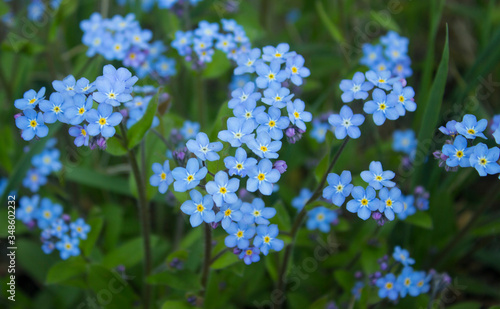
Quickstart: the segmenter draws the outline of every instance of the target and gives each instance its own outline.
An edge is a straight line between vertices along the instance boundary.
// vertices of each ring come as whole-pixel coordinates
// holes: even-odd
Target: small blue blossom
[[[254,247],[250,247],[245,250],[244,250],[240,253],[239,258],[243,260],[246,265],[251,265],[249,264],[254,263],[260,261],[260,251],[258,248]]]
[[[360,63],[367,66],[371,68],[382,59],[383,59],[382,53],[383,47],[379,44],[373,45],[366,43],[362,45],[363,57],[364,58],[360,59]]]
[[[277,83],[275,84],[271,84],[269,88],[264,91],[264,98],[262,98],[262,102],[268,105],[273,106],[277,108],[284,108],[294,95],[295,94],[290,94],[290,90],[286,87],[282,87]]]
[[[372,89],[373,85],[371,82],[365,81],[365,75],[360,72],[356,72],[351,80],[346,79],[342,80],[339,86],[343,93],[341,96],[342,102],[347,103],[351,102],[355,99],[359,99],[364,100],[368,97],[368,91]]]
[[[79,238],[84,240],[87,239],[87,235],[90,231],[91,227],[87,224],[86,224],[83,218],[78,218],[78,219],[71,223],[70,222],[71,236],[74,238]]]
[[[415,132],[410,129],[402,131],[400,130],[395,130],[393,134],[393,142],[392,147],[394,151],[402,152],[410,156],[416,149],[417,145],[417,140],[415,136]]]
[[[36,216],[38,226],[40,229],[44,229],[49,228],[54,220],[58,219],[61,215],[63,210],[62,206],[58,204],[53,204],[48,198],[44,198],[41,200],[40,207],[36,211],[35,218]]]
[[[257,134],[260,134],[264,132],[268,133],[271,138],[275,140],[281,140],[283,137],[283,130],[287,128],[290,122],[289,118],[281,115],[281,110],[272,106],[268,108],[268,113],[262,112],[255,116],[257,123],[261,125],[257,129]]]
[[[319,122],[321,121],[314,120],[313,123],[313,128],[311,131],[310,136],[315,139],[318,143],[321,143],[325,141],[326,134],[328,131],[330,127],[327,123]]]
[[[278,228],[276,224],[272,224],[268,226],[262,225],[257,226],[256,231],[257,235],[254,239],[253,244],[254,246],[259,248],[264,255],[268,255],[270,248],[276,251],[280,251],[284,246],[284,242],[281,240],[276,238],[279,232]]]
[[[193,121],[186,120],[183,124],[182,128],[180,130],[181,135],[182,133],[183,138],[187,140],[193,138],[197,137],[196,136],[199,132],[200,128],[200,124],[196,122],[191,122]]]
[[[389,221],[393,221],[395,217],[395,214],[400,214],[403,210],[403,204],[400,199],[401,199],[401,190],[398,188],[393,188],[389,189],[385,187],[379,190],[379,196],[380,201],[379,206],[379,212],[384,213],[385,216]]]
[[[235,75],[239,75],[247,73],[254,73],[257,60],[260,58],[261,54],[261,50],[259,48],[255,48],[250,51],[245,53],[241,53],[238,57],[237,59],[237,63],[238,67],[235,68],[234,73]]]
[[[242,148],[236,148],[236,152],[234,157],[230,156],[224,158],[224,163],[227,169],[230,176],[237,175],[243,177],[247,175],[248,171],[252,169],[257,163],[257,160],[254,158],[247,158],[247,152]]]
[[[335,127],[335,135],[337,139],[344,139],[347,135],[351,138],[356,139],[360,137],[361,133],[358,127],[364,122],[365,118],[362,114],[354,114],[349,106],[345,105],[341,109],[339,114],[333,114],[329,116],[328,120],[331,125]]]
[[[29,170],[28,171],[22,183],[24,187],[28,188],[33,192],[37,192],[41,186],[45,185],[47,183],[47,179],[45,174],[41,173],[38,169],[33,168]]]
[[[219,160],[220,156],[216,153],[221,150],[222,150],[223,146],[221,142],[214,142],[210,143],[208,137],[205,133],[201,132],[196,135],[196,140],[191,140],[187,141],[186,145],[189,150],[196,155],[199,159],[203,161],[207,160],[210,161],[214,161]]]
[[[396,105],[395,107],[398,112],[400,116],[404,116],[407,111],[411,112],[415,111],[417,106],[413,99],[415,95],[413,88],[409,86],[404,88],[400,81],[393,84],[393,89],[388,96],[388,100],[395,101]]]
[[[97,110],[93,109],[87,112],[86,116],[86,120],[88,121],[87,133],[91,136],[95,136],[101,133],[103,137],[112,137],[116,133],[116,129],[114,127],[118,125],[122,121],[123,117],[122,113],[117,112],[113,112],[113,107],[108,104],[99,104]]]
[[[302,85],[303,81],[303,78],[310,76],[310,70],[304,66],[305,61],[302,55],[296,55],[292,57],[288,58],[286,62],[286,71],[292,83],[293,83],[298,86]]]
[[[291,123],[295,125],[300,129],[304,131],[306,131],[306,127],[305,122],[310,122],[312,119],[312,115],[310,112],[304,111],[305,107],[305,103],[301,100],[300,99],[296,99],[293,103],[288,101],[287,106],[287,110],[289,118]]]
[[[233,113],[235,117],[245,119],[246,122],[250,122],[255,128],[258,125],[255,119],[255,117],[259,114],[264,112],[265,110],[265,106],[256,106],[256,102],[252,101],[248,101],[246,102],[238,105],[234,108]]]
[[[355,299],[359,300],[361,296],[362,291],[364,286],[364,283],[360,281],[357,281],[351,291],[351,293],[354,297]]]
[[[74,96],[76,92],[76,80],[73,75],[69,75],[61,81],[57,80],[53,81],[52,84],[54,89],[58,92],[64,95],[70,96]]]
[[[256,135],[258,137],[249,139],[246,143],[249,148],[257,155],[261,158],[265,158],[274,159],[279,158],[277,152],[281,149],[282,143],[281,141],[271,141],[270,135],[266,132],[262,132]]]
[[[227,121],[227,130],[223,130],[218,133],[218,138],[223,141],[230,143],[232,147],[240,147],[245,137],[249,136],[249,135],[253,136],[252,132],[255,128],[252,122],[247,122],[245,119],[233,117],[229,117]]]
[[[441,126],[439,129],[443,134],[451,136],[454,136],[458,134],[456,127],[457,122],[454,120],[452,120],[447,122],[446,126]]]
[[[395,260],[405,266],[413,265],[415,262],[415,260],[411,258],[408,251],[404,249],[403,250],[400,246],[396,246],[394,249],[393,255],[392,255]]]
[[[218,206],[222,206],[224,202],[230,204],[235,203],[238,199],[236,193],[239,187],[240,180],[235,178],[229,179],[227,173],[223,171],[219,171],[215,176],[213,181],[209,181],[206,185],[206,189],[207,193],[213,196],[214,203]]]
[[[281,62],[278,60],[274,60],[268,65],[262,62],[261,62],[256,65],[256,71],[258,75],[256,82],[258,88],[264,89],[268,88],[272,84],[280,83],[286,80],[287,76],[286,71],[281,70]]]
[[[22,99],[16,99],[14,103],[15,107],[21,110],[30,109],[32,109],[39,103],[44,99],[45,91],[46,91],[45,87],[43,87],[37,92],[34,90],[29,90],[25,92]]]
[[[383,171],[382,164],[378,161],[372,161],[369,166],[369,171],[365,171],[361,172],[361,178],[376,190],[380,190],[383,186],[388,187],[394,187],[396,183],[389,181],[395,177],[395,173],[391,171]]]
[[[271,207],[265,207],[265,204],[263,200],[259,198],[254,198],[251,204],[244,202],[240,210],[243,214],[243,222],[250,225],[255,223],[256,224],[268,225],[270,223],[269,220],[276,215],[276,209]]]
[[[424,294],[428,292],[430,289],[430,281],[432,276],[430,275],[426,275],[425,271],[419,271],[414,273],[414,275],[412,285],[409,290],[409,294],[412,296],[416,296],[420,294]]]
[[[493,147],[488,150],[488,146],[483,143],[478,143],[473,149],[473,151],[470,155],[470,165],[475,168],[478,172],[480,176],[487,176],[488,174],[492,175],[500,173],[500,166],[497,162],[500,156],[500,149],[497,147]]]
[[[340,207],[344,202],[346,197],[350,195],[353,188],[353,184],[351,184],[352,178],[350,171],[343,171],[340,176],[338,174],[332,173],[328,174],[327,179],[328,186],[324,188],[323,193],[323,197],[326,199],[331,200],[333,204]]]
[[[403,205],[403,211],[398,214],[398,218],[404,221],[407,217],[412,215],[416,213],[416,208],[414,204],[415,199],[413,195],[410,195],[406,196],[402,195],[401,197],[401,201]]]
[[[310,190],[306,188],[302,188],[299,193],[299,195],[293,198],[291,202],[291,205],[295,208],[300,211],[306,204],[312,196],[313,194]]]
[[[474,148],[467,148],[467,141],[465,137],[461,136],[457,136],[454,141],[453,145],[449,144],[445,144],[442,149],[442,153],[447,156],[446,163],[449,167],[454,167],[458,166],[465,167],[471,167],[470,157],[474,150]]]
[[[230,223],[230,224],[226,231],[229,235],[225,237],[224,243],[228,248],[232,248],[236,247],[243,250],[247,249],[250,245],[250,240],[255,234],[255,228],[251,227],[240,221],[239,223],[234,222]]]
[[[308,212],[308,218],[306,224],[307,230],[313,230],[317,229],[324,233],[328,233],[330,230],[332,222],[336,220],[338,216],[336,212],[327,208],[323,207],[317,207]]]
[[[57,149],[46,149],[41,153],[34,156],[31,161],[33,166],[37,168],[39,172],[45,175],[49,175],[50,173],[59,171],[63,167],[59,159],[60,155],[60,151]]]
[[[379,126],[385,122],[386,118],[390,120],[395,120],[399,118],[399,114],[395,107],[395,96],[387,97],[385,92],[380,89],[375,89],[372,94],[373,100],[367,101],[364,105],[363,110],[368,114],[373,114],[373,119],[376,125]]]
[[[374,188],[370,186],[367,187],[366,190],[361,186],[357,186],[352,189],[351,194],[354,199],[348,202],[346,207],[349,212],[353,213],[357,213],[358,217],[364,220],[366,220],[370,217],[371,213],[379,208],[379,201],[376,197],[376,193]]]
[[[486,139],[486,136],[482,132],[486,129],[488,122],[485,118],[477,121],[476,116],[468,114],[463,117],[463,122],[457,122],[455,126],[458,133],[462,135],[468,139],[475,139],[476,137],[480,137]]]
[[[73,104],[67,107],[64,113],[65,118],[67,119],[69,124],[76,125],[82,123],[85,118],[87,112],[92,109],[93,101],[92,95],[87,98],[84,94],[77,94],[73,96]]]
[[[191,190],[189,194],[190,194],[191,199],[184,202],[181,206],[181,211],[186,214],[190,216],[190,222],[193,227],[199,226],[202,222],[211,223],[215,221],[215,214],[213,210],[213,201],[212,196],[208,195],[203,196],[201,193],[196,190]]]
[[[275,61],[280,64],[285,62],[289,57],[294,56],[293,52],[289,52],[290,46],[289,48],[289,44],[285,43],[280,43],[277,47],[269,46],[267,46],[263,48],[263,52],[262,59],[265,61],[270,62]]]
[[[255,92],[255,84],[252,82],[247,82],[243,88],[239,88],[231,92],[232,99],[228,102],[228,106],[229,108],[234,109],[237,105],[248,102],[257,102],[261,97],[261,93],[259,92]]]
[[[75,90],[76,93],[83,94],[87,94],[92,93],[95,89],[95,85],[94,83],[90,83],[88,79],[84,78],[80,78],[76,83]]]
[[[271,195],[273,191],[273,184],[277,182],[280,179],[281,175],[279,171],[273,168],[271,161],[267,159],[261,159],[258,164],[248,171],[248,178],[246,189],[251,192],[254,192],[258,190],[264,195]]]
[[[170,170],[169,162],[167,159],[162,166],[160,163],[153,163],[152,168],[154,174],[150,178],[150,184],[153,186],[158,187],[159,192],[163,194],[167,191],[169,186],[174,180],[172,173]]]
[[[50,95],[50,100],[43,100],[40,104],[40,110],[44,112],[44,121],[47,123],[53,123],[59,121],[65,123],[69,122],[65,115],[65,111],[73,105],[72,101],[69,97],[65,98],[64,96],[59,93],[55,92]]]
[[[395,274],[389,273],[384,276],[384,277],[377,279],[376,284],[379,289],[378,294],[379,298],[387,298],[391,300],[395,300],[398,298],[399,292],[397,286]]]
[[[239,200],[235,203],[231,204],[226,204],[221,207],[219,212],[216,214],[215,218],[215,222],[221,222],[222,227],[226,230],[230,225],[231,222],[238,222],[243,218],[243,214],[240,210],[240,208],[242,204],[241,200]]]
[[[176,74],[175,60],[164,56],[160,56],[157,61],[154,67],[159,75],[162,77],[167,77],[172,76]]]
[[[419,294],[419,290],[416,286],[416,274],[410,266],[405,266],[407,267],[404,267],[400,274],[397,278],[397,282],[398,288],[400,295],[402,298],[406,297],[410,291],[410,295],[415,297]]]
[[[16,219],[21,220],[22,222],[26,224],[30,222],[34,219],[35,219],[36,213],[40,200],[40,199],[39,195],[33,195],[31,198],[26,196],[21,197],[19,201],[19,203],[20,207],[16,210]]]
[[[52,222],[50,229],[51,235],[58,238],[62,238],[63,236],[69,229],[68,225],[65,223],[63,219],[59,218]]]
[[[82,126],[76,126],[72,127],[68,130],[70,136],[75,137],[74,144],[78,147],[84,146],[82,145],[88,146],[89,144],[90,137],[87,132],[87,125],[85,124]]]
[[[200,170],[200,164],[196,158],[190,158],[187,163],[186,168],[182,167],[177,167],[172,171],[172,175],[175,180],[174,185],[174,190],[177,192],[184,192],[191,189],[195,188],[199,184],[201,180],[205,178],[208,171],[206,167],[202,167]]]
[[[385,71],[378,72],[378,73],[374,71],[369,71],[365,74],[367,80],[377,87],[386,90],[391,90],[392,88],[392,84],[398,79],[396,78],[391,78],[392,73],[388,70],[383,70]]]
[[[54,245],[60,251],[60,255],[61,259],[65,260],[72,256],[76,256],[80,255],[80,250],[78,246],[79,244],[79,239],[77,238],[71,238],[67,235],[63,235],[62,239]]]
[[[204,37],[210,39],[214,37],[215,37],[219,30],[219,24],[215,23],[210,23],[206,21],[200,21],[198,25],[198,27],[195,31],[195,35],[199,36],[200,37]]]

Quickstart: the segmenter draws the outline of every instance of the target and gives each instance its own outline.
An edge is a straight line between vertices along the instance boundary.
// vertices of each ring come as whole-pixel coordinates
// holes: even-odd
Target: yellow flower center
[[[36,182],[38,180],[38,176],[36,175],[32,175],[31,178],[33,182]]]
[[[475,130],[471,128],[472,129],[468,129],[467,132],[469,134],[475,134]]]
[[[117,51],[121,50],[121,45],[117,45],[119,44],[115,45],[115,48],[113,48]]]
[[[265,174],[261,173],[259,173],[257,177],[259,181],[261,181],[265,180]]]
[[[282,98],[280,96],[276,96],[275,99],[275,101],[282,101]]]
[[[383,176],[377,175],[375,178],[376,181],[382,181],[383,178],[381,177]]]
[[[268,125],[270,125],[268,126],[272,128],[276,126],[276,122],[272,120],[270,121],[269,121]]]
[[[385,288],[389,290],[393,288],[393,284],[391,282],[387,282],[385,285]]]
[[[51,217],[51,212],[47,211],[44,212],[44,217],[48,219],[49,218]]]
[[[267,243],[269,243],[271,239],[270,238],[269,236],[265,236],[264,238],[264,242]]]
[[[408,286],[409,286],[411,282],[410,278],[406,278],[404,282],[405,285]]]
[[[165,180],[167,175],[165,174],[167,173],[163,172],[160,174],[160,178],[163,180]]]
[[[383,109],[384,111],[387,107],[385,103],[381,103],[380,105],[379,103],[379,109],[383,111]]]
[[[318,214],[316,218],[318,221],[323,221],[325,217],[324,218],[324,214]]]
[[[294,113],[294,117],[298,119],[299,117],[300,119],[300,114],[299,113],[295,111]]]
[[[271,72],[268,76],[269,81],[270,80],[274,80],[275,79],[275,75],[272,73]]]
[[[199,204],[195,207],[197,207],[197,211],[199,212],[203,212],[204,208],[205,209],[203,205],[201,204]]]
[[[293,66],[291,69],[291,70],[293,74],[297,74],[298,72],[298,71],[297,67]]]
[[[101,117],[99,120],[99,123],[101,126],[106,124],[107,122],[105,118]]]
[[[84,112],[85,114],[85,107],[84,109],[83,107],[79,109],[79,113],[81,116]]]
[[[192,175],[188,175],[187,180],[188,182],[192,182],[190,181],[194,180],[194,176]]]
[[[83,135],[85,137],[87,134],[85,129],[81,129],[81,135]]]
[[[108,94],[108,97],[111,99],[115,99],[116,98],[116,94],[115,94],[112,92]]]
[[[239,171],[240,170],[243,168],[243,165],[239,163],[236,165],[236,167]]]
[[[282,57],[282,54],[278,53],[277,54],[276,52],[275,57],[278,58]]]
[[[66,243],[65,246],[66,249],[69,250],[73,247],[72,246],[70,243]]]
[[[266,146],[261,146],[260,149],[262,152],[267,152],[268,150]]]
[[[337,192],[341,192],[343,189],[343,185],[340,185],[340,184],[336,187],[337,191]]]
[[[53,109],[54,112],[59,113],[61,110],[59,106],[55,106]]]
[[[253,251],[249,249],[247,250],[246,251],[246,255],[252,255]]]
[[[462,158],[464,155],[463,151],[460,151],[460,150],[456,152],[456,157],[458,158]]]
[[[32,98],[34,99],[29,100],[29,104],[31,104],[35,103],[37,99],[36,98]]]
[[[82,228],[81,227],[77,227],[76,231],[77,230],[79,232],[83,231],[82,230]]]
[[[416,284],[420,287],[422,287],[424,283],[423,281],[420,281]]]
[[[381,83],[385,83],[385,80],[383,79],[379,79],[378,82]]]
[[[232,212],[232,210],[231,209],[227,209],[224,213],[225,216],[230,216]]]
[[[227,193],[227,189],[224,187],[220,187],[219,192],[222,194],[226,194]]]
[[[30,122],[30,126],[33,128],[35,128],[37,125],[37,121],[35,120],[31,120]]]
[[[400,95],[398,99],[399,99],[399,102],[403,103],[405,100],[404,96]]]
[[[129,56],[130,59],[135,59],[136,58],[136,54],[135,53],[131,53]]]
[[[389,199],[387,200],[386,201],[386,205],[387,207],[391,207],[393,202],[391,202],[393,201]]]
[[[488,161],[486,158],[482,158],[479,160],[479,164],[484,166],[485,165],[489,162]]]
[[[363,206],[367,206],[368,204],[368,200],[365,198],[364,197],[361,201],[361,203]]]
[[[255,216],[256,217],[260,216],[260,211],[256,210],[253,212],[254,217]]]
[[[239,230],[236,235],[238,238],[244,237],[242,236],[244,235],[243,231]]]

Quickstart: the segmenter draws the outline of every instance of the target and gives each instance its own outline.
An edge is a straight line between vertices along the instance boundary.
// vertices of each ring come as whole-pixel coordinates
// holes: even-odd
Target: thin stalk
[[[209,269],[211,262],[212,237],[211,232],[212,234],[212,229],[210,225],[206,222],[204,225],[205,228],[204,233],[205,238],[204,241],[205,242],[204,247],[205,252],[204,253],[203,269],[202,270],[201,284],[202,286],[201,295],[204,296],[206,292],[207,285],[209,273]]]
[[[348,136],[338,150],[335,156],[328,167],[316,189],[311,197],[306,203],[302,209],[297,216],[292,226],[291,235],[292,240],[290,244],[285,248],[285,252],[282,265],[279,272],[278,279],[277,289],[285,295],[286,273],[290,260],[297,233],[304,219],[307,214],[306,206],[313,202],[320,196],[326,182],[327,177],[333,168],[339,158],[345,147],[350,138]],[[282,305],[282,304],[278,306],[279,309]]]
[[[143,242],[144,258],[144,276],[147,277],[151,274],[152,264],[151,244],[150,237],[151,232],[150,227],[149,205],[147,199],[145,182],[143,180],[143,176],[140,170],[134,150],[129,148],[128,153],[128,159],[131,166],[138,193],[138,208],[141,225]],[[142,308],[148,309],[150,305],[151,293],[151,286],[144,282],[143,291],[143,297],[144,307]],[[126,131],[123,123],[120,123],[123,135],[124,144],[127,145],[127,140]]]

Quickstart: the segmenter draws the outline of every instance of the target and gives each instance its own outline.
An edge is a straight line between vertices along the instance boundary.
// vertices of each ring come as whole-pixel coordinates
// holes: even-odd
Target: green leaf
[[[85,167],[72,167],[71,169],[67,169],[65,175],[66,179],[81,184],[91,187],[115,193],[123,194],[129,196],[132,194],[128,188],[128,184],[126,179],[120,177],[110,176]]]
[[[127,153],[127,149],[123,146],[122,142],[116,137],[110,137],[106,142],[106,151],[112,155],[117,156],[122,156],[126,154]]]
[[[191,309],[194,307],[185,301],[166,301],[162,306],[161,308],[164,309]]]
[[[337,43],[341,43],[345,42],[341,32],[338,28],[330,19],[321,1],[320,0],[316,0],[315,4],[317,12],[321,21],[328,31],[329,33],[332,37]]]
[[[380,25],[384,28],[388,30],[392,30],[396,32],[400,33],[401,31],[399,27],[392,17],[393,16],[390,16],[388,11],[377,11],[371,10],[370,12],[370,16],[374,22],[375,22]]]
[[[87,239],[83,240],[82,241],[80,245],[85,256],[88,257],[93,249],[102,229],[103,225],[103,219],[99,217],[96,217],[89,220],[88,223],[90,225],[91,229],[87,236]]]
[[[290,215],[286,209],[282,201],[279,201],[273,205],[273,208],[276,209],[277,213],[275,217],[271,220],[272,222],[277,224],[279,228],[280,231],[290,231],[291,229],[291,222]]]
[[[142,237],[137,237],[127,242],[109,253],[103,258],[102,265],[108,268],[113,268],[119,265],[122,265],[126,267],[130,267],[135,265],[139,263],[143,258],[144,254]],[[158,238],[153,236],[151,239],[151,247],[154,248],[158,241]]]
[[[428,229],[432,229],[433,225],[432,219],[430,215],[426,212],[422,211],[418,211],[413,215],[409,216],[403,221],[417,226],[419,226]]]
[[[334,272],[334,278],[343,289],[345,292],[350,291],[354,284],[355,279],[352,271],[342,270],[338,270]]]
[[[227,251],[213,263],[212,262],[211,268],[215,270],[219,269],[223,269],[239,261],[239,260],[238,256],[233,253],[229,251]]]
[[[162,92],[162,88],[160,88],[154,97],[149,102],[145,113],[141,119],[128,130],[127,135],[128,140],[127,145],[128,149],[134,148],[143,138],[146,133],[151,127],[152,123],[158,107],[159,97]]]
[[[119,273],[115,271],[111,271],[99,265],[91,265],[88,273],[87,280],[89,288],[98,296],[108,301],[105,308],[133,308],[135,302],[140,300],[131,287],[128,281],[124,280]],[[128,275],[129,279],[133,279],[132,275]]]
[[[265,263],[267,271],[273,281],[277,281],[278,277],[278,263],[277,256],[273,254],[272,254],[265,257]]]
[[[75,256],[77,257],[72,257],[67,260],[58,262],[49,269],[46,280],[46,284],[59,284],[64,282],[70,279],[84,274],[86,270],[86,263],[84,259],[80,256]]]
[[[174,289],[185,291],[197,291],[201,289],[200,279],[198,275],[191,271],[187,270],[181,270],[174,272],[170,271],[166,271],[156,274],[149,276],[146,280],[148,283],[156,285],[166,285]]]
[[[500,222],[496,221],[479,226],[472,231],[472,235],[479,237],[491,236],[498,235],[500,234]]]
[[[204,78],[217,78],[227,73],[231,66],[231,64],[225,53],[221,52],[223,51],[216,50],[214,54],[210,63],[207,63],[207,65],[205,69],[202,74]]]
[[[457,304],[446,307],[449,309],[478,309],[482,307],[482,306],[480,303],[476,302],[463,302],[458,304]]]
[[[448,28],[446,29],[446,39],[442,55],[442,58],[432,85],[427,102],[419,106],[425,109],[423,118],[418,135],[419,152],[416,156],[413,165],[421,168],[415,170],[412,179],[413,187],[418,183],[420,175],[423,170],[424,163],[432,143],[433,143],[433,136],[437,128],[446,83],[448,74],[449,51]]]
[[[112,204],[110,205],[105,205],[102,210],[103,214],[105,218],[104,235],[104,244],[106,249],[110,249],[115,247],[119,237],[122,228],[123,220],[123,209],[117,205]]]

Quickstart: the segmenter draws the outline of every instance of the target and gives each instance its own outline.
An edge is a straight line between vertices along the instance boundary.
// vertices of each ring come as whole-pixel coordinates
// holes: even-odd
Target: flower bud
[[[281,160],[277,160],[274,164],[274,166],[272,166],[280,172],[280,174],[281,174],[285,173],[287,169],[287,165],[285,161]]]

